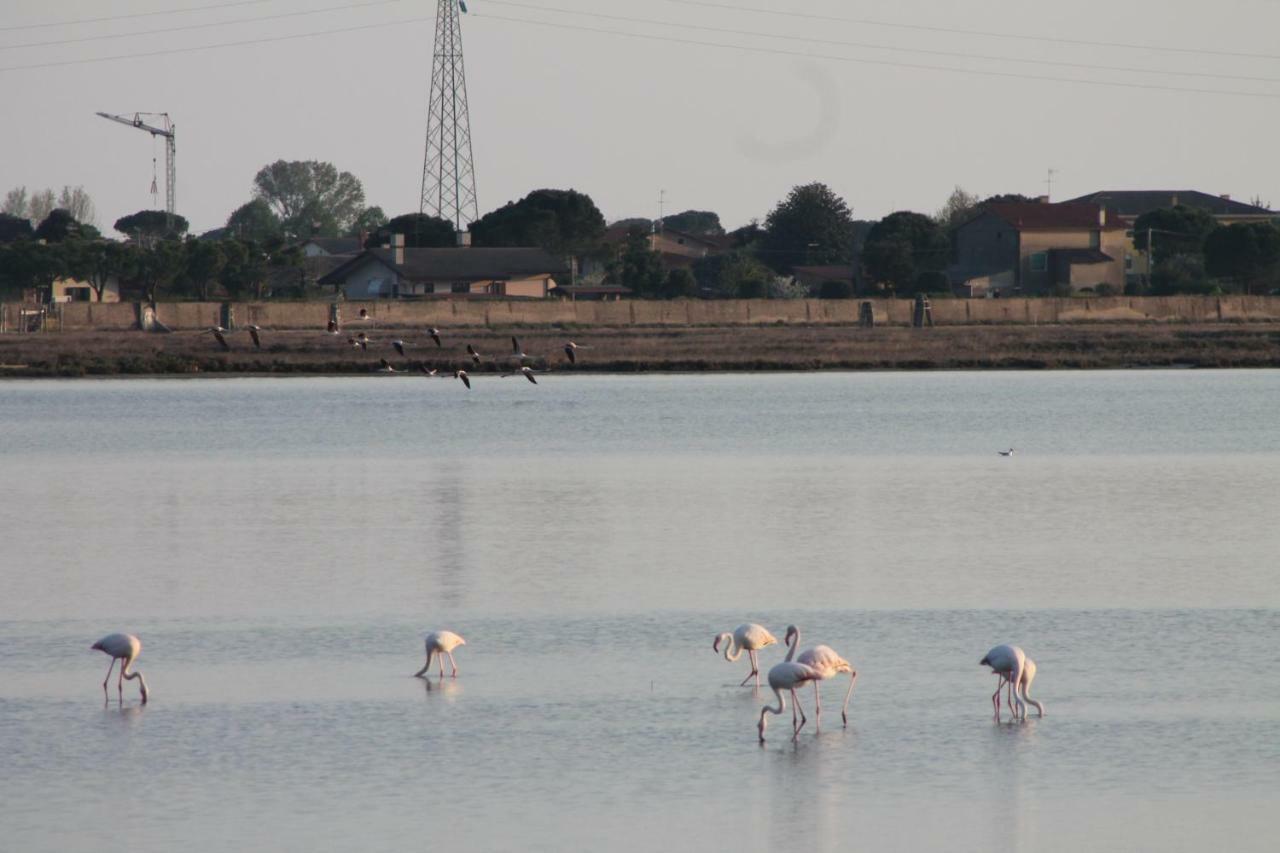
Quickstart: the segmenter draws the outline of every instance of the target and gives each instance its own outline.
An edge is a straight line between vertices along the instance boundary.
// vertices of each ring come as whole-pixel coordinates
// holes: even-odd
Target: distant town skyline
[[[866,2],[775,0],[621,2],[473,0],[463,22],[480,213],[541,187],[574,188],[591,195],[608,219],[657,216],[660,190],[667,210],[714,209],[728,229],[762,217],[795,185],[822,180],[848,201],[858,219],[877,219],[896,209],[937,210],[956,184],[976,194],[1045,194],[1050,168],[1055,201],[1105,189],[1189,189],[1279,203],[1280,179],[1270,167],[1270,142],[1280,128],[1280,54],[1272,43],[1280,8],[1250,0],[1231,0],[1225,5],[1081,2],[1043,9],[997,0],[975,11],[935,0],[906,0],[890,9]],[[57,5],[17,0],[0,13],[0,70],[9,125],[0,166],[0,190],[81,185],[91,194],[104,232],[120,217],[151,207],[152,155],[163,205],[164,146],[93,113],[168,112],[177,126],[178,209],[196,233],[221,226],[231,211],[251,198],[254,173],[275,159],[328,161],[362,180],[367,200],[391,216],[418,210],[435,4],[429,0],[328,1],[276,0],[125,0],[105,7],[82,0]]]

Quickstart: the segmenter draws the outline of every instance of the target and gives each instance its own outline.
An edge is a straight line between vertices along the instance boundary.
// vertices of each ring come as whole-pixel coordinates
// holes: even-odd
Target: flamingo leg
[[[758,691],[760,687],[760,674],[759,670],[757,652],[755,649],[748,650],[752,666],[752,670],[755,677],[755,687]]]
[[[124,673],[128,663],[127,659],[118,670],[118,688],[119,700],[122,704],[123,696],[123,687]]]
[[[819,682],[814,679],[813,684],[815,699],[815,723],[820,729],[821,715],[821,710],[820,697]]]
[[[794,688],[792,688],[792,696],[794,705],[800,716],[800,721],[799,725],[795,730],[793,736],[793,740],[795,740],[807,721],[799,702],[798,697]]]
[[[444,654],[437,654],[436,658],[439,666],[439,674],[442,679],[444,675],[443,661],[444,659]]]
[[[451,664],[452,670],[452,677],[456,677],[458,673],[457,667],[451,652],[446,652],[449,658]]]
[[[104,679],[103,685],[104,693],[104,699],[107,695],[108,685],[111,673],[116,662],[116,658],[111,658],[109,665],[108,671]]]

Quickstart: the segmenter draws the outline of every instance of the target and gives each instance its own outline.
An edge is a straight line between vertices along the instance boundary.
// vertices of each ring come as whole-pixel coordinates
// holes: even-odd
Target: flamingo
[[[427,330],[428,336],[436,343],[438,348],[442,347],[442,344],[439,331],[437,328],[432,327]]]
[[[1025,653],[1020,647],[1006,644],[1002,644],[991,649],[979,664],[987,666],[995,673],[1002,677],[992,698],[996,719],[1000,716],[999,694],[1007,681],[1013,687],[1010,705],[1015,719],[1025,715],[1025,703],[1022,698],[1022,686],[1027,659]],[[1043,714],[1043,705],[1036,702],[1041,714]]]
[[[112,658],[103,685],[105,700],[107,696],[107,687],[112,669],[117,659],[122,660],[118,682],[118,692],[121,703],[123,700],[123,680],[139,679],[142,704],[148,701],[148,690],[143,674],[139,671],[130,672],[129,668],[140,653],[142,645],[139,639],[134,635],[122,633],[114,633],[104,637],[93,644],[90,648],[104,652]]]
[[[394,373],[398,371],[384,358],[380,358],[380,367],[377,372],[388,373]]]
[[[454,371],[455,378],[461,380],[468,390],[472,387],[467,373],[465,370],[458,369]]]
[[[339,328],[336,320],[330,319],[327,324],[326,330],[328,334],[336,335],[339,334]]]
[[[482,357],[469,342],[466,346],[466,351],[472,359],[475,364],[480,365]]]
[[[586,348],[579,345],[572,341],[567,341],[563,348],[563,349],[567,357],[571,364],[576,364],[576,351],[581,348]]]
[[[535,371],[531,368],[527,366],[521,366],[519,372],[522,375],[532,384],[538,384],[535,375]],[[501,378],[518,375],[514,373],[508,373],[506,374],[501,374]]]
[[[425,364],[420,364],[419,369],[424,376],[430,377],[434,377],[438,374],[438,370],[434,368],[428,369]]]
[[[797,626],[793,625],[787,627],[785,642],[789,648],[786,660],[790,661],[795,656],[795,661],[810,667],[819,673],[819,677],[813,683],[815,696],[816,722],[820,725],[821,712],[819,680],[831,679],[841,672],[849,673],[851,678],[842,709],[842,722],[847,728],[847,709],[857,676],[856,670],[831,647],[820,644],[795,655],[800,643],[800,632]]]
[[[1019,686],[1019,690],[1024,703],[1023,710],[1023,715],[1025,719],[1026,711],[1025,704],[1034,705],[1037,709],[1039,717],[1044,717],[1045,707],[1043,703],[1029,696],[1030,686],[1036,675],[1037,667],[1035,663],[1031,658],[1027,657],[1024,664],[1023,673]],[[1002,674],[999,680],[998,692],[1000,687],[1009,687],[1008,705],[1014,708],[1011,682]]]
[[[422,668],[413,675],[420,678],[427,672],[431,664],[433,656],[437,656],[440,675],[444,676],[443,661],[444,656],[448,656],[452,667],[452,676],[456,678],[458,670],[452,654],[453,649],[465,644],[465,640],[459,635],[449,630],[442,630],[429,633],[425,637],[426,662]]]
[[[370,341],[364,331],[357,334],[357,343],[362,349],[367,351],[367,348]]]
[[[226,329],[220,326],[215,326],[208,329],[218,343],[224,351],[230,351],[230,347],[223,333],[227,331]]]
[[[997,451],[1000,456],[1005,457],[1011,457],[1015,454],[1015,450],[1011,447],[1006,451]]]
[[[391,341],[392,345],[396,350],[400,356],[405,357],[405,346],[403,340],[397,340],[399,339]]]
[[[738,660],[743,650],[748,652],[751,669],[739,686],[744,686],[754,675],[757,690],[760,684],[757,653],[758,650],[777,643],[777,639],[764,627],[755,623],[744,623],[736,628],[732,634],[724,632],[716,636],[713,642],[713,651],[720,653],[720,643],[725,642],[724,656],[727,661],[733,662]]]
[[[759,740],[763,744],[765,740],[766,714],[780,715],[785,711],[786,701],[782,691],[787,690],[791,694],[793,706],[793,741],[797,738],[800,731],[807,720],[795,690],[806,682],[819,680],[823,677],[818,671],[809,666],[791,661],[784,661],[771,668],[767,677],[770,688],[774,691],[778,704],[776,708],[766,705],[762,707],[758,725]],[[799,725],[795,724],[797,711],[799,715]]]
[[[522,364],[527,360],[532,360],[532,357],[525,353],[520,345],[518,338],[512,335],[511,339],[513,350],[512,357]]]
[[[260,327],[256,325],[251,324],[246,327],[250,334],[252,340],[256,349],[261,349],[261,342],[259,333],[260,331]]]

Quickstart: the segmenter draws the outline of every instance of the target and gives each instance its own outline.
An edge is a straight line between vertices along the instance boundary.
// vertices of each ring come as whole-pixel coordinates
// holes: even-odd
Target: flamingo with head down
[[[724,632],[716,636],[713,642],[713,651],[719,654],[721,642],[725,644],[723,653],[726,660],[732,662],[737,661],[744,650],[748,653],[751,669],[739,686],[744,686],[754,676],[757,690],[760,684],[757,651],[778,641],[765,627],[755,623],[744,623],[736,628],[732,634]]]
[[[821,713],[819,681],[831,679],[841,672],[850,674],[850,682],[842,708],[842,722],[847,728],[847,709],[857,677],[857,673],[848,661],[844,659],[830,647],[819,644],[795,655],[800,643],[800,632],[797,626],[789,625],[784,640],[789,649],[786,660],[790,661],[794,657],[796,662],[809,666],[820,674],[818,678],[813,680],[816,723],[820,725]]]

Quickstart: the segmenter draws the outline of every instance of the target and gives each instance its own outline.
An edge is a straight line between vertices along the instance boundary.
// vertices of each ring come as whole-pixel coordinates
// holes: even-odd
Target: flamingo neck
[[[777,707],[775,708],[768,705],[763,706],[760,713],[758,727],[760,742],[764,743],[764,732],[767,725],[765,719],[767,714],[781,715],[786,709],[786,701],[781,688],[774,687],[773,689],[777,700]]]
[[[799,647],[801,638],[798,627],[790,632],[790,639],[788,642],[789,651],[785,659],[786,663],[792,661]]]
[[[1019,692],[1023,705],[1025,715],[1025,706],[1029,704],[1037,708],[1038,716],[1044,717],[1044,704],[1038,700],[1034,699],[1029,696],[1030,683],[1024,681]]]
[[[732,662],[737,661],[740,657],[743,651],[743,647],[736,644],[736,637],[728,631],[720,635],[720,638],[725,644],[723,653],[726,660]]]
[[[143,702],[146,702],[149,693],[145,679],[143,675],[140,671],[129,672],[133,662],[131,658],[125,660],[122,670],[123,678],[127,680],[132,680],[136,679],[140,681],[140,690]]]

